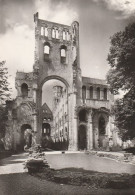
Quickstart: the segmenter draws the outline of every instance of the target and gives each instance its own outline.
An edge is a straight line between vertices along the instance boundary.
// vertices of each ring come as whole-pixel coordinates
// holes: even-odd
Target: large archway
[[[26,144],[28,148],[31,147],[32,141],[32,129],[30,125],[28,124],[24,124],[21,126],[21,130],[20,143],[20,151],[23,151],[24,150],[24,146],[26,146]]]
[[[51,76],[46,77],[42,82],[40,87],[42,88],[44,84],[48,81],[53,80],[57,80],[62,82],[66,87],[67,89],[69,86],[69,85],[67,81],[63,78],[59,76],[55,75],[51,75]]]
[[[49,77],[48,77],[43,81],[45,82],[42,86],[42,102],[41,100],[42,114],[41,112],[42,119],[41,124],[42,122],[42,130],[41,139],[47,137],[52,139],[54,143],[54,149],[56,149],[55,146],[56,144],[57,146],[59,142],[60,147],[62,144],[60,143],[65,141],[68,143],[67,137],[67,133],[65,129],[65,127],[69,127],[68,126],[69,121],[67,120],[68,118],[68,86],[67,82],[63,79],[59,77],[55,77],[51,76]],[[56,138],[57,140],[57,145],[56,142]]]
[[[79,126],[78,135],[78,148],[79,150],[83,150],[87,149],[87,130],[86,125],[81,125]]]

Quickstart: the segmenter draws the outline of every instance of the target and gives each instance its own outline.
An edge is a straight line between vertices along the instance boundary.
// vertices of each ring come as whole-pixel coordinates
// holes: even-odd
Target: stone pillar
[[[88,118],[87,132],[87,148],[88,150],[92,150],[93,148],[93,130],[92,117],[92,109],[89,113]]]
[[[68,101],[69,99],[69,114],[68,112],[69,118],[69,146],[68,150],[72,151],[76,151],[78,148],[77,149],[78,143],[78,139],[77,124],[77,118],[75,110],[76,106],[76,93],[71,93],[69,96]]]
[[[100,88],[100,99],[103,100],[104,100],[104,89],[102,88]]]
[[[36,98],[37,94],[36,96],[37,90],[37,84],[34,83],[33,86],[33,99],[35,104],[36,102]]]
[[[52,29],[50,28],[48,28],[48,39],[51,40],[52,38]]]
[[[113,136],[112,135],[111,128],[111,117],[109,116],[107,116],[107,120],[106,133],[108,136],[109,137]]]
[[[90,99],[90,93],[89,88],[90,87],[86,86],[86,99]]]
[[[34,113],[33,118],[34,116],[34,127],[33,131],[36,132],[37,132],[37,113]]]
[[[97,88],[93,86],[93,99],[97,99]]]

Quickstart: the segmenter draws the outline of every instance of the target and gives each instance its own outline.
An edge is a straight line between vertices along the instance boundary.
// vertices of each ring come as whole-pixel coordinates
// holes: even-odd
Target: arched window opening
[[[48,34],[48,30],[46,26],[45,28],[45,35],[47,38]]]
[[[24,97],[28,97],[28,85],[25,83],[23,83],[21,87],[22,96]]]
[[[86,86],[83,86],[82,89],[82,99],[85,100],[86,98]]]
[[[44,36],[44,27],[41,27],[41,35]]]
[[[66,63],[66,46],[62,46],[60,51],[61,59],[61,63]]]
[[[69,40],[70,40],[70,36],[68,31],[67,30],[66,39]]]
[[[105,120],[103,116],[102,115],[99,119],[99,124],[98,125],[99,131],[99,135],[105,135],[106,131],[106,127]]]
[[[59,39],[59,33],[57,28],[56,31],[56,39]]]
[[[47,44],[45,44],[44,47],[44,60],[49,59],[50,50],[50,46]]]
[[[61,49],[61,57],[66,57],[66,50],[65,49]]]
[[[90,99],[93,99],[93,87],[91,85],[90,90]]]
[[[104,100],[107,100],[107,90],[108,89],[104,88]]]
[[[100,88],[98,86],[97,91],[97,99],[100,99]]]
[[[42,126],[42,134],[43,136],[46,135],[50,136],[51,132],[51,127],[49,123],[43,123]]]
[[[55,38],[55,29],[52,29],[52,38]]]
[[[66,40],[66,33],[67,32],[63,31],[63,40]]]
[[[50,47],[47,45],[45,45],[44,48],[44,52],[45,54],[49,54],[50,50]]]
[[[81,110],[79,113],[79,121],[82,122],[87,122],[87,111],[85,110]]]

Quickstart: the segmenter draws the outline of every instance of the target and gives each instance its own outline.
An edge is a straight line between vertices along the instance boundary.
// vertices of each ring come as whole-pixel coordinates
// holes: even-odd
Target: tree
[[[1,61],[3,62],[0,62],[0,105],[1,105],[8,99],[10,99],[10,91],[8,79],[8,70],[5,66],[5,61]]]
[[[6,67],[5,66],[5,61],[1,61],[3,62],[0,62],[0,150],[3,146],[3,144],[1,140],[5,135],[6,128],[7,116],[7,111],[5,103],[6,100],[10,99],[10,90],[8,80],[8,71]]]
[[[0,106],[0,138],[3,138],[5,136],[6,124],[8,117],[8,115],[6,107],[2,106]]]
[[[112,112],[115,116],[115,123],[119,130],[119,134],[120,134],[123,140],[131,139],[135,137],[135,23],[132,23],[127,26],[124,31],[119,32],[115,34],[111,37],[111,45],[107,60],[108,60],[110,66],[110,70],[108,71],[107,78],[108,82],[110,85],[111,90],[114,94],[115,95],[120,93],[120,91],[123,91],[124,93],[123,97],[116,100],[115,104],[112,108]]]

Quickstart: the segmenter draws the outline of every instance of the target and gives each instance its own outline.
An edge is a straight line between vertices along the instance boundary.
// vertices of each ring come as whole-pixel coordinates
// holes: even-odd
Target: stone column
[[[86,99],[90,99],[90,93],[89,88],[90,87],[86,86]]]
[[[94,85],[93,88],[93,99],[97,99],[97,89]]]
[[[69,114],[68,112],[69,118],[69,148],[67,148],[71,151],[75,151],[77,150],[78,142],[77,124],[77,118],[75,110],[76,106],[76,93],[71,93],[69,96],[68,101],[69,99]]]
[[[51,40],[52,38],[52,29],[50,28],[48,28],[48,39]]]
[[[36,99],[37,93],[36,95],[37,91],[37,84],[35,82],[33,85],[33,97],[34,103],[36,103]]]
[[[33,114],[34,120],[34,127],[33,131],[36,132],[37,132],[37,113],[35,113]]]
[[[107,120],[106,118],[107,122],[106,120],[107,123],[106,128],[106,134],[110,137],[112,133],[111,130],[111,122],[110,118],[111,120],[110,116],[106,116]]]
[[[104,89],[102,88],[100,88],[100,99],[103,100],[104,100]]]
[[[87,140],[87,148],[88,150],[92,150],[93,148],[93,130],[92,117],[92,110],[89,111],[88,119],[87,132],[87,137],[88,135]]]

